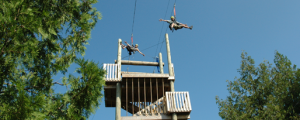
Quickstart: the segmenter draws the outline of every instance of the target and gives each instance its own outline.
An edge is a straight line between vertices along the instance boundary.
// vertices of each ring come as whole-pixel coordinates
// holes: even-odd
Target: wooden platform
[[[159,115],[153,116],[131,116],[121,117],[121,120],[172,120],[171,115],[167,115],[161,114],[158,116]],[[177,115],[177,119],[180,120],[185,120],[190,119],[190,115]]]
[[[127,77],[123,77],[122,79],[121,86],[121,106],[123,109],[128,111],[129,113],[133,114],[137,112],[141,109],[148,104],[150,104],[155,101],[164,96],[166,91],[170,91],[170,83],[167,75],[163,74],[162,73],[160,77],[149,77],[149,76],[145,74],[145,76],[141,76],[137,77],[128,75]],[[114,82],[106,82],[106,86],[104,88],[105,102],[105,106],[108,107],[115,107],[116,105],[116,83]]]

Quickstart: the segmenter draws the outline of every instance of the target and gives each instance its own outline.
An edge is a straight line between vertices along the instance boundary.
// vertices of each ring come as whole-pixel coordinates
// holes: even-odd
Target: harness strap
[[[176,15],[175,6],[176,6],[174,2],[174,18],[176,21]]]
[[[131,43],[133,46],[133,33],[131,36]]]

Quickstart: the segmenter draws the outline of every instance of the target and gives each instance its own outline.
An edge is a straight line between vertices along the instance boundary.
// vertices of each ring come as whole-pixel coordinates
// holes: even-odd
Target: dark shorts
[[[126,46],[127,51],[128,50],[130,56],[132,53],[135,53],[135,51],[134,47],[128,46]]]
[[[173,28],[176,30],[178,29],[182,29],[183,27],[183,25],[180,25],[174,24]]]
[[[183,27],[183,25],[174,24],[173,28],[176,30],[178,29],[182,29]],[[173,24],[170,24],[169,27],[171,30],[171,25]]]

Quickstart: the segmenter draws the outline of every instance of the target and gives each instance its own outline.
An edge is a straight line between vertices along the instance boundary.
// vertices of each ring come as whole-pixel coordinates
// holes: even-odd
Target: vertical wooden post
[[[160,51],[159,56],[159,61],[160,73],[163,74],[164,74],[163,65],[162,59],[162,55]]]
[[[171,55],[169,41],[168,35],[167,32],[165,36],[166,38],[166,46],[167,50],[168,64],[169,72],[169,76],[174,76],[174,74],[172,68]],[[174,80],[171,80],[170,82],[171,92],[175,92],[174,84]],[[177,120],[177,116],[176,113],[173,113],[172,116],[172,120]]]
[[[165,94],[164,89],[164,80],[162,80],[162,86],[163,96],[164,98],[164,92]]]
[[[140,108],[140,88],[139,77],[138,80],[138,102],[139,110],[138,111],[142,110]]]
[[[121,84],[122,83],[118,82],[116,84],[116,109],[115,120],[121,120]],[[121,45],[122,41],[120,38],[118,41],[118,59],[117,63],[119,67],[118,70],[118,80],[121,80],[121,51],[122,53]]]
[[[158,96],[158,81],[156,77],[156,87],[157,97],[157,101],[159,99]]]
[[[144,110],[146,107],[146,80],[145,79],[147,78],[144,78]],[[146,113],[145,113],[146,115],[148,114]]]
[[[159,99],[158,96],[158,81],[156,77],[156,89],[157,97],[157,101]],[[157,105],[156,111],[158,112],[159,111],[159,107]],[[158,115],[160,115],[159,112]]]
[[[152,81],[150,77],[150,89],[151,101],[151,105],[152,103]]]
[[[165,36],[166,38],[166,44],[167,50],[168,64],[169,76],[172,76],[170,77],[174,76],[174,74],[172,68],[171,55],[169,41],[168,35],[167,32]],[[171,92],[174,92],[175,90],[174,86],[174,82],[172,79],[170,82],[171,90]]]
[[[126,116],[128,116],[128,78],[126,78]]]
[[[160,73],[163,74],[164,74],[163,66],[162,63],[163,63],[162,58],[162,54],[160,51],[159,55],[159,59]],[[163,96],[164,98],[164,92],[165,94],[164,87],[164,79],[162,79],[162,88]],[[163,99],[163,101],[164,101],[164,100]]]
[[[151,99],[150,97],[151,101],[150,99],[151,103],[149,104],[152,104],[152,82],[150,77],[150,95]],[[151,115],[153,115],[152,110],[152,106],[150,110],[152,111],[150,111]]]
[[[134,117],[134,86],[133,77],[132,80],[132,114]]]

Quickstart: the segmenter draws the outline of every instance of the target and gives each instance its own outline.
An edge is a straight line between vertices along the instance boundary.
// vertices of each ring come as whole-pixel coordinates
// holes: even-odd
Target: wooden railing
[[[149,116],[164,114],[166,113],[166,107],[165,102],[166,104],[164,97],[161,98],[149,105],[144,108],[132,116]]]
[[[192,108],[191,109],[191,104],[189,94],[189,92],[166,92],[166,98],[167,110],[169,113],[186,112],[191,112]]]
[[[106,70],[107,74],[105,76],[105,80],[108,81],[119,81],[121,80],[119,75],[118,73],[118,69],[121,67],[117,64],[103,64],[103,69]]]

